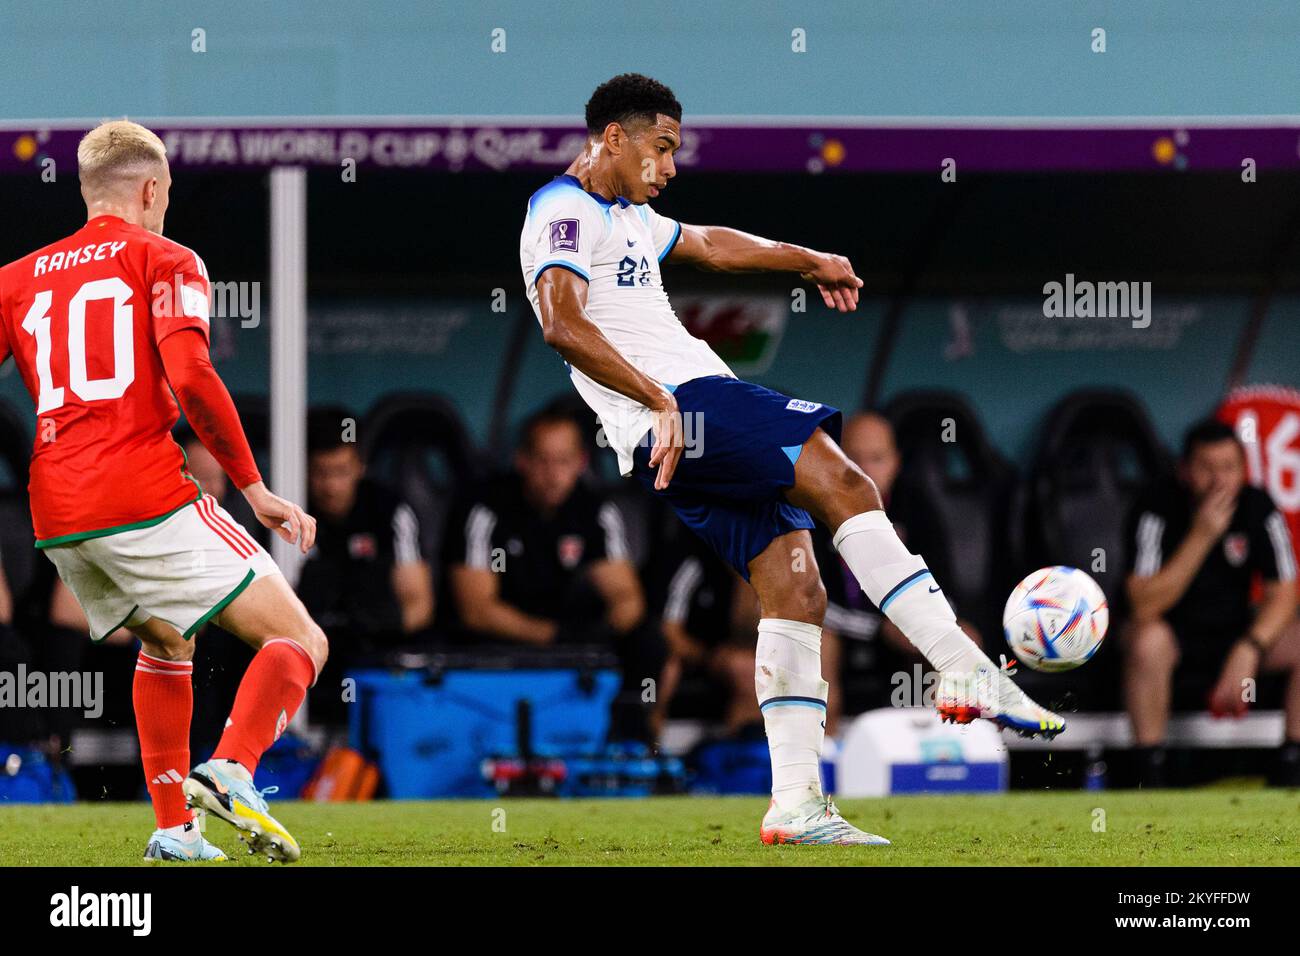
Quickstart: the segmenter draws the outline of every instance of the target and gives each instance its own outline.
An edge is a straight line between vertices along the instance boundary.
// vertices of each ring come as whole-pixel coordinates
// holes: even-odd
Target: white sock
[[[162,832],[167,835],[180,840],[189,841],[197,840],[201,834],[196,823],[192,821],[185,823],[176,825],[167,828],[163,828]]]
[[[972,672],[980,663],[997,668],[980,649],[958,626],[955,615],[922,558],[909,552],[897,535],[884,512],[877,510],[856,515],[846,520],[835,532],[833,542],[866,594],[938,671]]]
[[[821,627],[807,623],[765,617],[759,622],[755,674],[755,687],[768,739],[772,768],[772,796],[780,810],[790,810],[809,799],[821,797],[820,756],[825,730],[827,682],[822,679],[820,655]]]

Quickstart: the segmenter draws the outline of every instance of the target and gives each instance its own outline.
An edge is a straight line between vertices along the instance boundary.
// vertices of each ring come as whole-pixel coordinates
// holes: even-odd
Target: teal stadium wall
[[[1300,85],[1292,39],[1300,30],[1300,5],[1283,0],[1225,3],[1215,0],[1148,0],[1133,4],[1007,0],[985,5],[923,0],[722,3],[712,0],[663,0],[650,6],[579,0],[543,3],[398,0],[366,5],[344,0],[241,0],[201,5],[148,0],[50,1],[0,4],[0,119],[261,115],[569,115],[599,81],[625,69],[651,73],[673,86],[690,114],[934,116],[1007,115],[1027,116],[1292,114],[1298,111]],[[807,30],[808,54],[791,56],[789,35],[795,26]],[[1090,30],[1107,30],[1107,53],[1090,52]],[[490,30],[506,29],[507,53],[490,52]],[[191,30],[206,30],[207,53],[191,53]]]

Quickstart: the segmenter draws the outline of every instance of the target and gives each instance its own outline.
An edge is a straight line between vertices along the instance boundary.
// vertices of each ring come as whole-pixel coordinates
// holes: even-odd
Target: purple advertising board
[[[1163,126],[1161,120],[1087,122],[979,119],[898,121],[774,117],[764,120],[711,118],[685,124],[677,164],[697,171],[841,173],[846,172],[939,172],[947,163],[962,172],[1053,171],[1238,170],[1249,160],[1261,171],[1300,168],[1300,117],[1231,121],[1192,119]],[[563,169],[580,150],[586,132],[572,122],[523,118],[308,119],[298,122],[278,118],[266,120],[141,120],[162,135],[176,169],[256,169],[282,165],[338,168],[344,164],[436,172]],[[38,173],[52,161],[59,167],[74,163],[77,141],[94,122],[0,123],[0,173]]]

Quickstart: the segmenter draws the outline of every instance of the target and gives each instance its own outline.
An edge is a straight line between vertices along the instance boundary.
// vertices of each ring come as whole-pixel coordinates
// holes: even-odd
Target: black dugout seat
[[[1093,575],[1107,595],[1113,607],[1120,601],[1130,545],[1125,538],[1126,517],[1140,491],[1150,482],[1169,474],[1172,460],[1157,435],[1142,402],[1128,392],[1116,390],[1081,390],[1066,396],[1047,414],[1025,491],[1027,509],[1025,527],[1028,550],[1021,568],[1024,573],[1053,563],[1079,567]],[[1104,555],[1104,572],[1099,560]]]
[[[436,563],[445,518],[459,488],[466,487],[483,474],[482,462],[455,407],[445,398],[432,393],[405,392],[388,395],[371,408],[359,433],[368,475],[396,492],[413,508],[420,523],[421,548],[428,559]]]
[[[1050,410],[1043,424],[1031,473],[1021,491],[1025,551],[1017,568],[1016,580],[1038,567],[1063,564],[1087,571],[1105,591],[1111,611],[1108,638],[1096,656],[1085,666],[1065,674],[1033,676],[1021,684],[1031,693],[1040,690],[1051,702],[1088,708],[1108,708],[1120,705],[1117,639],[1125,609],[1124,584],[1130,547],[1125,534],[1128,513],[1145,484],[1168,474],[1172,463],[1141,402],[1127,391],[1087,389],[1070,393]]]
[[[1001,579],[1000,565],[1005,562],[1006,543],[1005,530],[1014,470],[992,445],[973,405],[959,393],[939,390],[919,390],[900,394],[889,403],[884,413],[893,426],[903,464],[888,509],[896,513],[923,509],[933,517],[934,540],[924,542],[924,557],[944,578],[941,583],[960,617],[972,621],[988,639],[1000,632],[1000,605],[993,594]]]

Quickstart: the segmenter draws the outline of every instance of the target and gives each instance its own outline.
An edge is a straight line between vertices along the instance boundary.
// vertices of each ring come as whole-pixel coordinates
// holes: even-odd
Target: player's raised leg
[[[292,835],[270,814],[263,793],[253,786],[253,777],[262,754],[275,742],[301,706],[308,689],[315,681],[327,658],[327,640],[281,575],[261,576],[221,611],[216,620],[220,626],[258,650],[244,675],[224,732],[210,760],[194,767],[183,787],[192,804],[207,810],[236,827],[253,851],[288,863],[299,858],[301,850]]]
[[[777,536],[748,566],[750,581],[759,597],[761,615],[755,661],[755,686],[767,734],[772,766],[772,801],[759,829],[762,841],[769,844],[784,843],[852,845],[889,843],[884,838],[857,829],[844,820],[832,801],[824,795],[820,777],[820,757],[825,731],[827,682],[821,677],[821,625],[826,609],[826,596],[814,557],[811,537],[805,529]]]
[[[1065,729],[1064,719],[1034,703],[960,630],[953,611],[921,557],[910,553],[898,537],[884,511],[875,486],[825,432],[819,429],[806,441],[795,464],[795,485],[785,495],[792,504],[805,509],[834,531],[834,544],[867,595],[941,674],[940,713],[961,723],[983,716],[1024,736],[1054,736]]]
[[[179,632],[161,620],[151,619],[129,629],[142,641],[133,680],[133,702],[143,768],[157,824],[144,853],[146,859],[183,862],[227,859],[221,850],[206,841],[196,825],[181,786],[189,761],[189,737],[193,703],[192,672],[193,643],[184,640]]]

